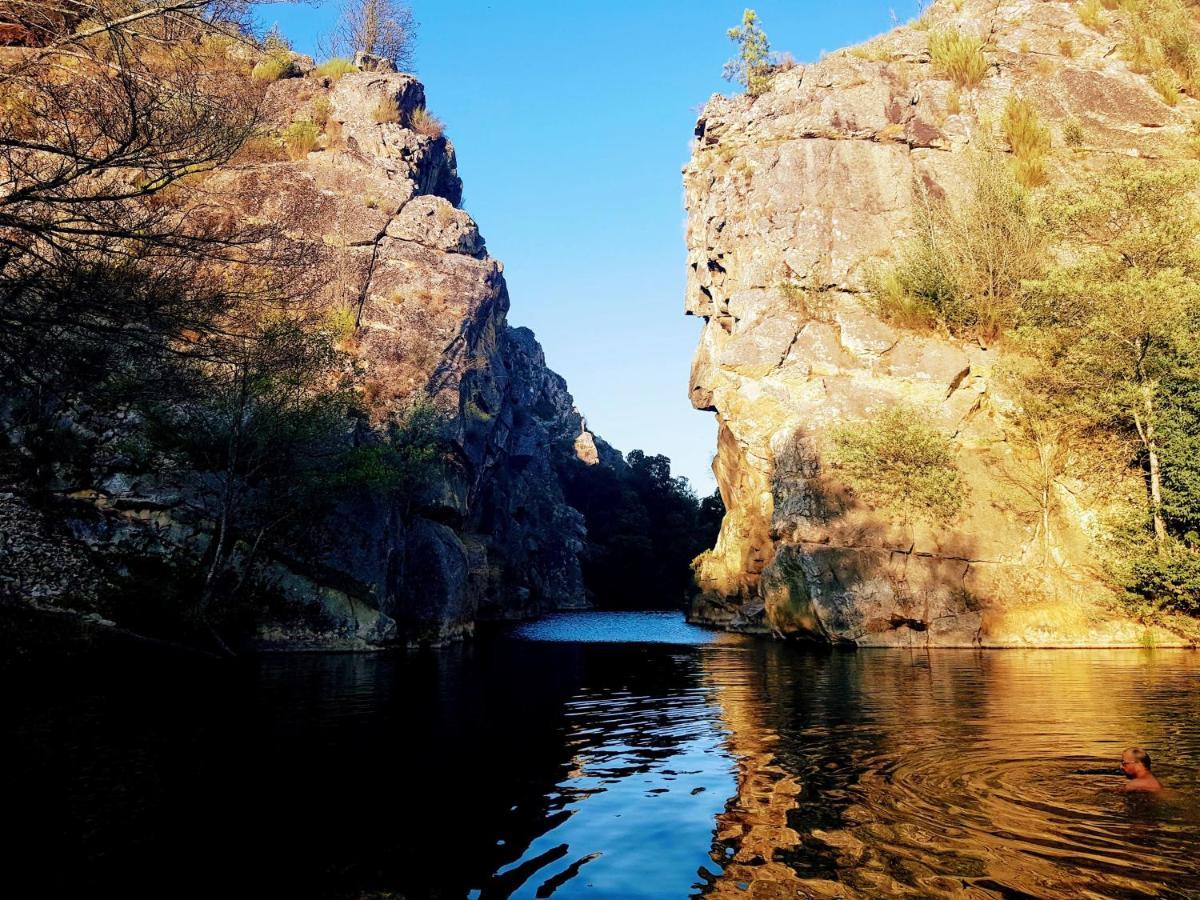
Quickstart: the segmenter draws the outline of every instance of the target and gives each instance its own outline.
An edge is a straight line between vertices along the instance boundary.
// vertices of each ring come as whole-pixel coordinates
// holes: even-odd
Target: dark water
[[[1200,897],[1200,655],[1181,652],[1089,651],[806,654],[792,647],[698,631],[668,613],[565,616],[473,644],[424,654],[288,656],[230,664],[108,654],[9,672],[0,689],[5,728],[0,781],[9,836],[0,845],[5,892],[13,897],[105,892],[128,896],[664,897],[738,896]],[[1134,742],[1151,749],[1166,796],[1131,798],[1113,792],[1120,750]]]

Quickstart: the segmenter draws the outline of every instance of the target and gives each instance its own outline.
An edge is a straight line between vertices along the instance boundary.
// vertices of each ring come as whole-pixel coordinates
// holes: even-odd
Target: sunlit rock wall
[[[1005,476],[1016,461],[1008,403],[994,377],[997,349],[900,330],[874,316],[866,293],[871,266],[888,256],[913,228],[914,184],[942,197],[963,190],[967,152],[998,121],[1010,94],[1030,99],[1053,134],[1052,178],[1116,155],[1180,157],[1200,104],[1185,97],[1173,108],[1120,58],[1116,29],[1102,35],[1082,25],[1072,2],[934,3],[919,26],[903,26],[859,48],[775,74],[770,90],[758,98],[713,96],[698,119],[693,157],[684,170],[688,259],[686,309],[706,322],[691,368],[692,405],[716,413],[719,435],[714,471],[728,511],[716,546],[698,560],[694,619],[733,628],[862,645],[1075,645],[1135,643],[1143,630],[1122,619],[1094,562],[1095,525],[1108,491],[1137,491],[1137,485],[1064,480],[1048,565]],[[846,491],[827,464],[831,428],[903,402],[951,439],[970,494],[964,514],[949,528],[908,527]],[[979,89],[959,91],[931,70],[928,31],[948,24],[985,37],[988,73]],[[1082,145],[1068,150],[1061,134],[1072,120],[1082,129]]]

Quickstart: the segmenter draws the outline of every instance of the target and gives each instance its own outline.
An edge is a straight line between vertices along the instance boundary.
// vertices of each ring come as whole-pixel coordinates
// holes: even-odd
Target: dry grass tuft
[[[283,132],[284,143],[291,159],[296,160],[303,159],[316,146],[320,131],[314,122],[307,120],[302,120],[290,124]]]
[[[397,123],[401,120],[400,111],[395,98],[386,96],[379,100],[373,110],[373,118],[375,122],[380,124],[391,123]]]
[[[1189,156],[1195,159],[1200,159],[1200,120],[1193,121],[1189,132],[1184,138],[1185,151]]]
[[[868,61],[877,61],[890,62],[896,60],[896,54],[878,42],[870,42],[850,48],[847,52],[853,57]]]
[[[983,50],[984,41],[976,36],[964,34],[953,27],[931,32],[929,38],[929,50],[932,65],[937,72],[953,81],[959,88],[971,88],[981,83],[987,72],[988,66]]]
[[[287,155],[277,134],[273,133],[255,135],[247,139],[239,149],[233,160],[234,164],[241,164],[280,161],[286,159]]]
[[[1066,146],[1072,148],[1076,148],[1082,146],[1084,139],[1084,133],[1081,125],[1077,120],[1072,118],[1065,124],[1063,132],[1063,141]]]
[[[424,108],[418,108],[411,114],[409,127],[418,133],[433,138],[440,138],[444,132],[444,124]]]
[[[276,50],[267,54],[252,70],[252,76],[254,80],[264,82],[273,82],[278,80],[290,71],[292,67],[290,55],[286,50]]]
[[[1036,112],[1029,102],[1015,95],[1009,95],[1001,121],[1001,128],[1015,158],[1015,170],[1019,182],[1026,187],[1036,187],[1046,182],[1045,157],[1051,146],[1050,133],[1040,122]]]
[[[312,120],[319,128],[324,129],[328,122],[331,111],[331,104],[329,98],[324,95],[320,95],[313,100],[310,106],[310,115]]]
[[[357,67],[348,59],[335,57],[317,66],[314,72],[315,77],[327,78],[334,82],[344,75],[358,71]]]
[[[1082,24],[1102,34],[1106,32],[1108,26],[1103,14],[1103,8],[1100,0],[1083,0],[1076,7],[1077,16]]]
[[[1180,86],[1193,96],[1200,96],[1200,32],[1195,5],[1187,0],[1124,0],[1120,7],[1127,37],[1122,46],[1123,53],[1133,70],[1156,77],[1159,70],[1168,69],[1177,76],[1177,91]],[[1165,81],[1161,77],[1155,87],[1162,94]]]
[[[1150,77],[1151,84],[1164,102],[1171,107],[1177,106],[1179,102],[1180,86],[1178,77],[1174,71],[1167,68],[1156,70]]]

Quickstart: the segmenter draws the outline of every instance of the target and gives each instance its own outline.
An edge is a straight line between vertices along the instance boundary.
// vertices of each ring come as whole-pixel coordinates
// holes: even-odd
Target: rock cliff
[[[700,592],[691,611],[696,620],[734,628],[863,645],[1034,646],[1121,645],[1147,639],[1148,633],[1123,617],[1092,557],[1106,492],[1116,487],[1067,478],[1059,487],[1063,511],[1049,566],[1038,563],[1033,527],[1013,507],[1004,474],[1015,458],[1008,401],[993,375],[1003,350],[893,327],[871,311],[868,272],[913,232],[916,187],[950,198],[963,189],[966,152],[996,127],[1010,95],[1031,102],[1052,134],[1051,178],[1056,180],[1113,155],[1181,159],[1200,105],[1183,94],[1169,106],[1146,75],[1133,71],[1118,48],[1124,36],[1116,22],[1103,33],[1084,25],[1073,3],[1031,0],[936,2],[920,21],[814,63],[776,72],[762,96],[712,97],[698,119],[693,159],[684,169],[688,259],[686,311],[706,320],[691,372],[691,403],[718,416],[719,436],[714,470],[728,511],[716,546],[695,562]],[[948,528],[907,527],[851,493],[828,464],[831,428],[904,403],[951,439],[970,497],[962,517]],[[976,88],[959,90],[930,64],[929,34],[948,27],[983,38],[987,72]],[[1170,644],[1179,638],[1153,631],[1148,638]]]
[[[562,453],[598,463],[596,446],[561,377],[550,371],[532,332],[506,324],[509,301],[501,263],[489,256],[474,220],[459,205],[462,193],[453,147],[426,113],[424,87],[410,75],[367,70],[326,79],[298,57],[286,77],[268,86],[264,103],[264,138],[251,142],[239,157],[207,179],[203,187],[229,217],[277,225],[305,257],[318,304],[355,323],[345,340],[362,374],[370,421],[346,424],[351,440],[364,441],[397,421],[418,401],[433,404],[450,454],[440,476],[403,510],[387,497],[360,491],[344,497],[325,521],[308,523],[301,536],[273,548],[257,577],[266,605],[253,642],[259,646],[361,648],[407,642],[439,642],[470,633],[479,618],[510,618],[587,605],[579,558],[585,534],[582,516],[564,501],[554,464]],[[94,591],[45,579],[44,589],[30,590],[41,561],[64,554],[75,564],[82,546],[103,563],[104,578],[139,574],[138,561],[201,559],[212,527],[193,489],[200,472],[130,472],[115,447],[120,425],[102,433],[83,416],[71,426],[90,435],[98,461],[86,478],[59,476],[55,493],[69,498],[47,524],[39,514],[22,513],[20,493],[4,494],[6,519],[36,521],[29,541],[4,543],[0,591],[37,604],[95,615]],[[100,605],[120,625],[137,629],[134,622]],[[283,141],[298,122],[300,142]],[[157,599],[144,596],[134,607],[153,607]],[[609,451],[605,463],[620,466],[620,455]]]

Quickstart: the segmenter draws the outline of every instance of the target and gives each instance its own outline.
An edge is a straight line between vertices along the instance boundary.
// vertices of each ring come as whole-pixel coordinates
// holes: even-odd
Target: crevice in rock
[[[888,546],[847,544],[806,540],[793,541],[793,546],[812,547],[822,550],[844,550],[858,552],[883,552],[926,559],[962,562],[969,564],[983,564],[1007,566],[1024,566],[1024,563],[937,553],[929,551],[916,551],[911,545],[909,549]]]
[[[387,230],[407,205],[407,201],[402,204],[389,216],[382,229],[371,243],[372,247],[372,252],[358,300],[358,307],[355,322],[355,329],[362,328],[362,317],[376,266],[381,242],[386,235]],[[366,246],[365,242],[359,246]]]
[[[952,379],[944,399],[949,399],[952,394],[960,387],[963,381],[967,378],[971,370],[969,363],[965,368]]]
[[[797,341],[806,328],[809,323],[805,322],[795,331],[787,346],[782,353],[774,368],[776,370],[780,369],[790,354]]]
[[[902,627],[907,627],[913,631],[924,632],[928,630],[929,623],[919,619],[905,617],[893,612],[890,617],[889,622],[889,626],[891,630],[897,630]]]
[[[401,243],[411,244],[444,253],[454,255],[463,256],[474,259],[482,259],[483,257],[477,253],[473,253],[458,249],[444,247],[437,244],[411,238],[389,236],[391,240]]]

